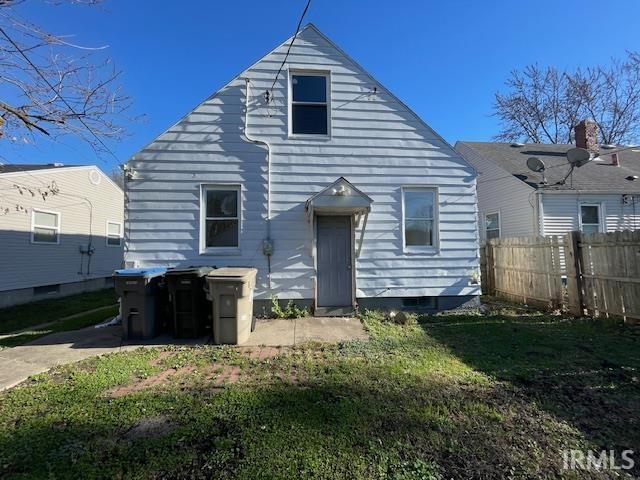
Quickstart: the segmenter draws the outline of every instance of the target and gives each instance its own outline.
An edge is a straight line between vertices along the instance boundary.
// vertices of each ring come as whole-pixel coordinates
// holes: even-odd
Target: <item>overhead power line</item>
[[[53,93],[57,95],[70,111],[87,130],[114,159],[118,162],[118,158],[113,152],[95,132],[90,127],[75,110],[67,100],[55,88],[51,83],[35,64],[30,59],[14,40],[10,37],[2,27],[0,27],[0,32],[33,69],[52,91]]]
[[[311,0],[307,0],[306,5],[299,20],[295,33],[288,48],[284,58],[275,77],[271,87],[270,91],[272,94],[276,81],[277,81],[282,70],[287,60],[292,47],[299,33],[302,23],[310,5]]]

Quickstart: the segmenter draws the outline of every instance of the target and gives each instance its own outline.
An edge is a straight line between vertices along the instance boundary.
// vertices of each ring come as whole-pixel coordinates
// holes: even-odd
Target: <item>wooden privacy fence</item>
[[[489,240],[481,249],[482,293],[538,306],[554,308],[564,307],[576,315],[613,316],[640,319],[640,231],[587,234],[572,232],[563,237],[519,237]]]

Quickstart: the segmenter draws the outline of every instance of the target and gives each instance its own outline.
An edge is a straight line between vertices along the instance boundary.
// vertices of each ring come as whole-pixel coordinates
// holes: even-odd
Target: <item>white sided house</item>
[[[260,313],[272,296],[313,306],[317,315],[351,313],[355,307],[387,306],[401,308],[446,309],[477,300],[478,250],[474,170],[449,144],[310,23],[299,33],[281,72],[277,75],[292,39],[286,41],[233,79],[129,160],[127,176],[126,263],[130,267],[214,265],[257,267],[256,311]]]
[[[0,308],[7,306],[46,298],[64,296],[111,286],[113,270],[121,267],[123,260],[124,195],[122,189],[96,166],[80,166],[11,164],[0,166],[0,244],[2,248],[0,255]]]
[[[482,240],[501,237],[544,235],[562,235],[575,230],[590,233],[640,229],[640,148],[596,144],[595,124],[588,121],[576,125],[576,144],[531,144],[461,141],[456,143],[456,149],[478,172],[478,203]],[[566,152],[577,147],[590,151],[593,160],[571,171]],[[544,175],[527,169],[527,159],[534,156],[545,164]]]

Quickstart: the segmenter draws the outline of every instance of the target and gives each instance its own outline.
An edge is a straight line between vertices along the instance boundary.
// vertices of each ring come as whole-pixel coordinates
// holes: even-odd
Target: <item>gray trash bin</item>
[[[208,299],[212,300],[213,316],[213,339],[215,344],[241,344],[247,341],[251,331],[253,315],[253,292],[255,285],[257,270],[253,268],[226,267],[214,270],[207,275],[207,283],[209,291]]]
[[[198,338],[211,331],[211,320],[212,310],[206,298],[205,290],[206,284],[205,278],[215,267],[190,267],[168,269],[165,275],[173,317],[173,331],[175,336],[179,338]]]
[[[125,339],[149,339],[159,335],[164,317],[163,306],[165,302],[166,291],[162,281],[166,268],[155,267],[157,268],[136,268],[116,270],[114,276],[115,290],[120,297],[122,322]]]

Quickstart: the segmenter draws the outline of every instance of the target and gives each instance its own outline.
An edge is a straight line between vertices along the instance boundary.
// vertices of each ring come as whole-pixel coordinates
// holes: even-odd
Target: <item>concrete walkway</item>
[[[194,345],[207,343],[210,339],[179,340],[166,335],[147,341],[137,341],[133,343],[122,342],[122,326],[98,328],[90,327],[79,330],[57,333],[40,338],[25,345],[6,349],[0,351],[0,391],[13,387],[33,375],[47,371],[56,366],[79,361],[89,357],[119,351],[129,351],[143,346]],[[310,317],[293,320],[259,320],[254,331],[245,346],[291,346],[307,341],[334,342],[353,339],[367,339],[368,337],[359,320],[354,318],[332,318]]]
[[[340,341],[361,339],[365,340],[369,338],[361,323],[357,318],[337,317],[306,317],[297,319],[264,319],[257,322],[255,331],[251,334],[244,346],[256,346],[260,345],[271,346],[290,346],[309,341],[314,341],[335,343]]]

